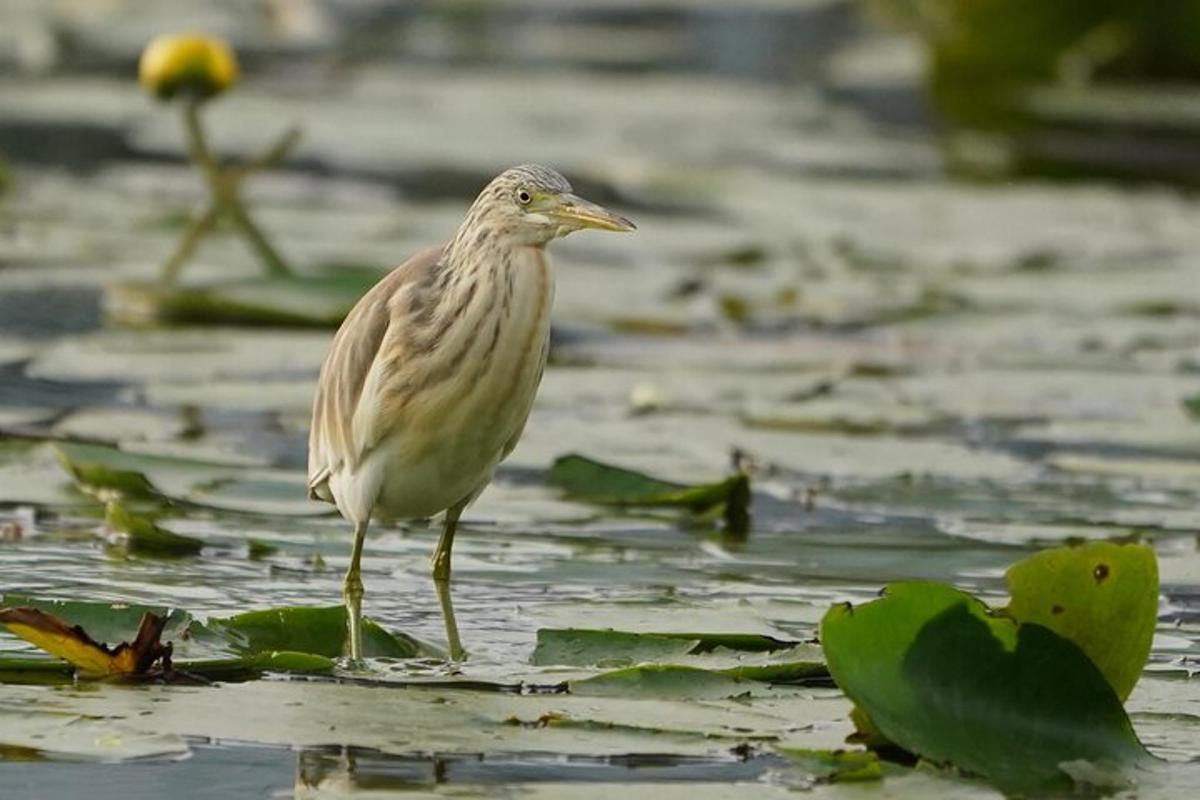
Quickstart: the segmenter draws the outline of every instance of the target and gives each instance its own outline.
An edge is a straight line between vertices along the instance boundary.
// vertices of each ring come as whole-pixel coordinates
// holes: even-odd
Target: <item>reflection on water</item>
[[[480,754],[393,756],[368,750],[340,748],[314,748],[298,752],[296,762],[296,788],[332,792],[399,790],[424,788],[447,783],[483,787],[501,784],[551,783],[698,782],[721,782],[752,781],[784,763],[782,759],[758,753],[731,753],[725,758],[705,758],[644,754],[601,758],[548,754]]]

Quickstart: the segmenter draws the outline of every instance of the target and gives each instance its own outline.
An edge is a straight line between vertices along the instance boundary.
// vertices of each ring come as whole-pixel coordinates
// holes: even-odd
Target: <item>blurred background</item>
[[[916,576],[999,594],[1003,568],[1040,545],[1074,539],[1142,536],[1159,550],[1164,599],[1151,670],[1174,671],[1200,654],[1200,205],[1200,0],[481,0],[390,2],[375,0],[0,0],[0,589],[31,595],[182,605],[199,614],[338,601],[350,543],[345,523],[304,498],[307,425],[315,375],[340,316],[383,271],[452,234],[479,188],[508,165],[534,161],[559,169],[583,194],[636,220],[635,236],[576,235],[553,246],[558,282],[551,363],[523,442],[467,516],[455,552],[455,599],[473,670],[524,670],[538,625],[750,630],[807,639],[830,600],[872,597],[885,581]],[[243,201],[290,271],[270,273],[239,231],[220,221],[169,282],[163,266],[208,198],[204,177],[188,158],[179,106],[150,98],[137,84],[138,54],[155,35],[192,30],[227,38],[242,64],[242,80],[201,109],[211,149],[232,165],[255,159],[293,125],[301,137],[280,164],[245,177]],[[754,472],[754,525],[748,537],[573,503],[545,482],[549,464],[572,451],[680,481],[714,481],[738,463]],[[167,561],[113,552],[95,500],[79,492],[50,444],[59,440],[113,450],[175,500],[161,522],[204,543],[199,556]],[[426,566],[436,531],[417,525],[372,533],[366,558],[367,612],[387,625],[437,641],[442,629]],[[1141,735],[1158,753],[1195,758],[1195,689],[1162,680],[1130,701]]]

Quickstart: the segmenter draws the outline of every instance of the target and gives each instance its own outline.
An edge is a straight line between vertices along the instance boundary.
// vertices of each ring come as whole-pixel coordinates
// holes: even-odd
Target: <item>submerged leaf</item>
[[[92,676],[127,675],[144,675],[155,663],[162,662],[168,668],[170,664],[171,646],[161,644],[160,638],[167,619],[148,612],[143,615],[136,638],[131,643],[123,642],[112,648],[93,639],[79,626],[70,626],[56,616],[35,608],[28,607],[0,608],[0,621],[13,633],[52,655],[65,660],[84,674]]]
[[[1012,566],[1006,574],[1012,598],[1006,611],[1018,621],[1038,623],[1073,641],[1098,667],[1123,702],[1137,683],[1150,652],[1158,611],[1158,573],[1155,552],[1146,545],[1098,541],[1071,547],[1061,547],[1037,553]]]
[[[821,623],[821,637],[832,673],[839,687],[866,712],[884,736],[909,751],[934,762],[949,763],[990,779],[1009,792],[1030,792],[1071,783],[1059,764],[1080,759],[1119,766],[1149,760],[1109,682],[1078,646],[1039,624],[1022,624],[992,613],[978,600],[949,586],[924,582],[892,584],[880,599],[855,607],[845,604],[832,607]]]
[[[748,530],[751,494],[748,475],[739,473],[712,484],[686,485],[663,481],[639,472],[607,464],[576,454],[571,454],[557,459],[549,470],[549,481],[573,498],[601,504],[642,507],[680,507],[698,515],[717,509],[723,510],[727,528],[731,532],[741,534]]]

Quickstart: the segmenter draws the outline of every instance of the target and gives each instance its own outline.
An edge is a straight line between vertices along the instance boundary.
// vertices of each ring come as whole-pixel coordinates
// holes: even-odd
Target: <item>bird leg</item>
[[[444,620],[451,659],[462,660],[466,655],[460,640],[450,594],[451,551],[458,521],[466,503],[461,503],[447,510],[442,533],[437,544],[432,560],[432,573]]]
[[[363,657],[362,636],[362,599],[364,595],[364,589],[360,574],[360,565],[367,524],[366,520],[355,524],[355,538],[350,565],[345,578],[343,595],[347,611],[348,632],[351,662],[360,663]]]
[[[446,630],[450,658],[454,661],[461,661],[465,659],[466,653],[461,643],[456,622],[450,591],[449,582],[435,579],[435,584]]]

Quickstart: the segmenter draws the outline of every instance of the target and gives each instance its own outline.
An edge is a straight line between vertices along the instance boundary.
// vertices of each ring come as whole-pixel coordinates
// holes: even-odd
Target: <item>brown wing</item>
[[[308,460],[309,495],[314,499],[333,501],[328,485],[330,475],[344,465],[353,468],[365,457],[371,445],[362,431],[356,429],[355,420],[364,385],[391,323],[389,300],[406,284],[419,278],[437,265],[442,252],[440,248],[430,248],[413,256],[386,276],[361,298],[344,321],[335,336],[322,367],[314,401]]]

